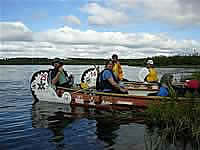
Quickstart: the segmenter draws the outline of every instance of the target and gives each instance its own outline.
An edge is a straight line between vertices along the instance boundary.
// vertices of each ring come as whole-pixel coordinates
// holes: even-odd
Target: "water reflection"
[[[96,128],[96,133],[99,139],[103,141],[108,144],[107,146],[109,147],[115,144],[115,140],[118,135],[116,134],[118,133],[114,132],[120,128],[120,125],[114,121],[114,119],[107,120],[100,118],[99,118],[95,121],[97,121],[96,125],[97,129]],[[112,125],[111,123],[112,121]]]
[[[90,109],[82,107],[70,107],[69,105],[57,104],[53,104],[45,102],[41,102],[37,104],[32,108],[32,126],[35,128],[45,128],[51,131],[52,135],[49,141],[59,145],[62,144],[63,149],[67,144],[68,150],[70,146],[72,150],[73,149],[79,149],[78,144],[79,146],[84,144],[84,148],[82,146],[80,149],[87,149],[86,148],[93,149],[99,149],[115,147],[119,147],[123,140],[119,140],[120,136],[124,134],[122,130],[123,126],[128,127],[129,124],[133,126],[138,123],[143,123],[143,118],[135,116],[135,111],[123,112],[109,111],[105,111],[94,109]],[[138,142],[134,143],[132,141],[132,139],[126,139],[126,143],[128,140],[130,144],[138,144]],[[138,138],[137,136],[133,138]],[[143,133],[140,134],[143,136]]]
[[[147,150],[198,150],[199,148],[198,139],[193,139],[187,134],[183,133],[175,134],[176,127],[170,129],[172,132],[168,132],[169,134],[165,134],[169,129],[156,126],[145,125],[144,118],[143,116],[139,115],[134,111],[104,111],[95,109],[80,107],[72,107],[68,105],[58,104],[53,104],[45,102],[40,102],[32,108],[32,126],[35,128],[46,129],[52,131],[48,138],[50,143],[54,143],[56,145],[56,149],[93,149],[97,150],[106,149],[118,149],[123,150],[127,149],[142,150],[142,149]]]
[[[63,129],[72,123],[74,119],[71,117],[67,116],[64,112],[66,112],[66,113],[71,111],[71,109],[70,107],[66,107],[62,105],[56,104],[57,105],[53,104],[44,102],[45,103],[39,103],[32,108],[32,126],[35,128],[47,128],[51,130],[53,134],[52,141],[55,142],[59,142],[63,140],[64,138],[64,136]]]

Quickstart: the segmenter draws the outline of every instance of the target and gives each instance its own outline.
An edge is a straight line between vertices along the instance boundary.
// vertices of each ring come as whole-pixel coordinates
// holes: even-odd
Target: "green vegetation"
[[[192,145],[196,145],[200,146],[199,144],[200,140],[200,105],[198,100],[198,102],[191,99],[192,100],[188,102],[184,102],[177,104],[177,102],[173,100],[169,101],[163,101],[162,103],[158,104],[152,104],[146,111],[146,117],[145,121],[149,128],[156,131],[159,135],[160,136],[160,140],[166,142],[166,141],[171,144],[175,144],[176,146],[177,141],[185,139],[189,140],[192,144]]]
[[[187,97],[190,99],[181,99],[183,100],[178,99],[176,92],[174,91],[172,87],[169,89],[170,99],[166,99],[160,102],[156,102],[150,105],[146,111],[145,112],[145,121],[150,130],[150,131],[154,132],[155,131],[159,136],[160,144],[166,143],[164,144],[169,145],[171,145],[169,144],[175,145],[181,141],[185,141],[187,138],[188,144],[189,142],[193,150],[194,149],[199,149],[200,147],[199,143],[200,141],[200,97],[199,93],[195,97],[195,94],[190,93],[186,93],[185,97]],[[195,73],[192,75],[192,79],[195,79],[200,80],[200,73]],[[160,147],[159,143],[157,146]]]
[[[147,59],[153,59],[154,63],[156,67],[200,67],[200,56],[198,55],[190,56],[173,56],[169,57],[163,56],[158,56],[150,58],[132,59],[120,59],[120,63],[123,65],[136,66],[144,66],[145,63]],[[0,65],[46,65],[51,64],[52,59],[44,58],[6,58],[4,59],[0,59]],[[92,64],[99,65],[103,65],[105,61],[105,59],[101,59],[83,58],[69,58],[67,59],[63,59],[65,65],[94,65]]]
[[[0,65],[50,65],[53,60],[54,59],[42,58],[8,58],[6,59],[0,59]],[[87,59],[81,58],[70,58],[68,59],[63,59],[64,64],[67,65],[93,65],[91,64],[99,65],[104,64],[105,59],[93,59],[85,58]]]
[[[185,67],[194,66],[200,66],[200,56],[172,56],[168,57],[164,56],[157,56],[155,57],[143,59],[130,60],[128,61],[128,65],[133,66],[137,66],[144,65],[144,61],[145,63],[147,59],[152,59],[154,62],[155,66],[160,67],[164,67],[162,66],[168,67],[172,67],[181,66]]]
[[[200,72],[197,72],[192,74],[192,78],[200,81]]]

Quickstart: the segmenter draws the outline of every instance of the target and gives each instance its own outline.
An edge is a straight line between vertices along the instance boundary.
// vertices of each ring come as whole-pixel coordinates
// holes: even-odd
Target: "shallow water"
[[[0,150],[27,150],[31,149],[44,150],[60,150],[64,149],[75,150],[91,150],[112,149],[121,150],[132,149],[136,150],[149,149],[153,149],[153,146],[149,146],[149,142],[148,129],[143,122],[143,119],[135,115],[135,111],[130,112],[102,111],[98,111],[94,109],[86,109],[78,107],[72,108],[69,106],[46,103],[40,103],[33,107],[31,106],[32,100],[29,83],[31,74],[39,70],[50,68],[50,66],[31,66],[26,65],[22,66],[0,66],[0,143]],[[84,70],[92,66],[66,66],[64,68],[75,75],[75,82],[78,83],[81,75]],[[140,68],[134,67],[123,66],[126,79],[132,80],[137,80],[137,74]],[[173,72],[180,71],[182,72],[186,70],[184,69],[163,68],[165,69],[158,69],[159,76],[168,71]],[[170,149],[175,149],[172,145]]]

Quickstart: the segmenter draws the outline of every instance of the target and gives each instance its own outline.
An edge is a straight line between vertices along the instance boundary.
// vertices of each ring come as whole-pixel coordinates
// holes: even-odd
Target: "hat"
[[[166,83],[171,82],[172,78],[173,80],[173,75],[169,73],[164,74],[161,78],[160,81],[161,85],[162,83]]]
[[[153,60],[149,60],[145,63],[153,65],[153,63],[154,65]]]
[[[113,54],[112,57],[113,60],[115,58],[118,59],[118,55],[117,54]]]
[[[63,64],[63,61],[61,59],[57,58],[56,58],[50,63],[53,65],[56,63]]]

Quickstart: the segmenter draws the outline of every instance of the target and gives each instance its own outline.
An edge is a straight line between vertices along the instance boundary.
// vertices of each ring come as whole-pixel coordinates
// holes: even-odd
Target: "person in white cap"
[[[139,81],[144,82],[150,82],[150,83],[154,82],[158,82],[157,72],[155,68],[154,69],[154,64],[153,59],[152,61],[151,59],[146,62],[146,67],[142,69],[139,73]]]

